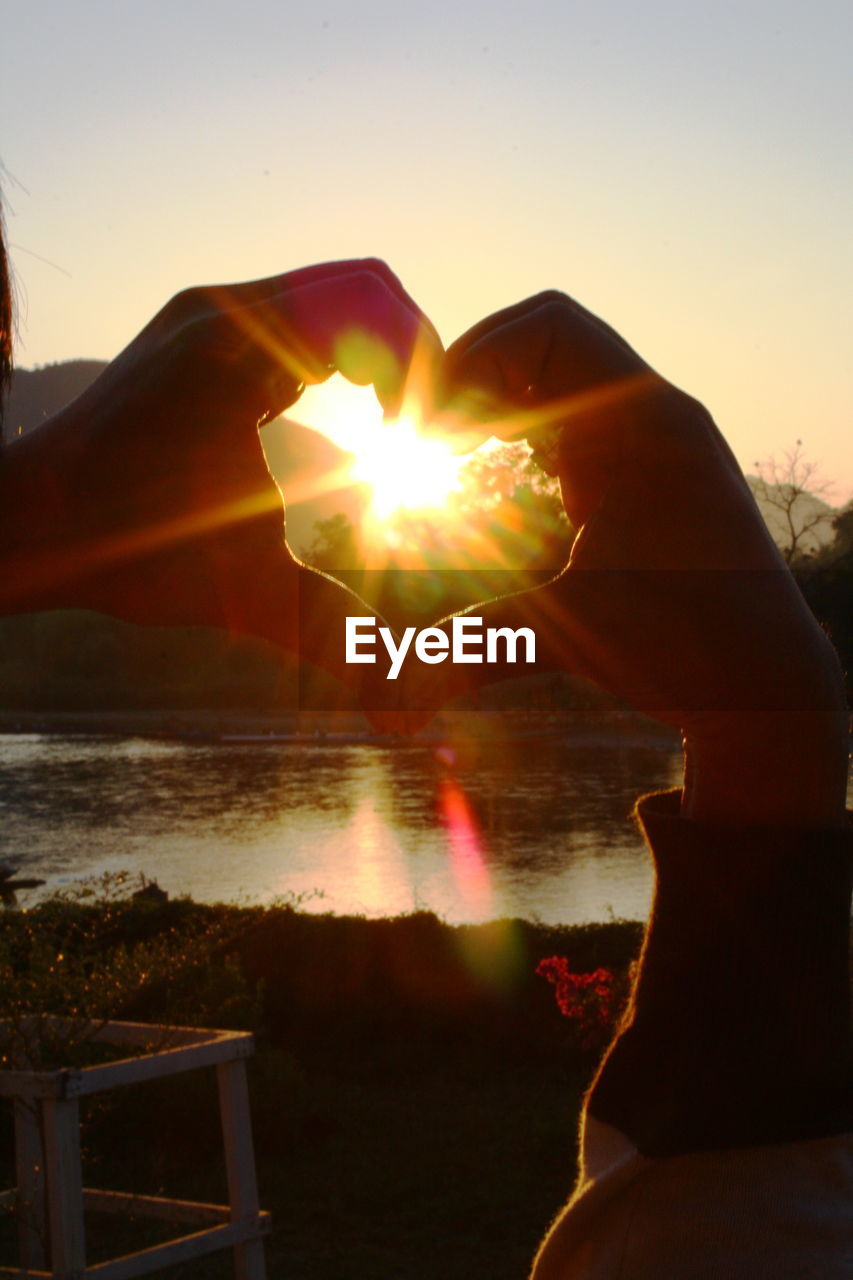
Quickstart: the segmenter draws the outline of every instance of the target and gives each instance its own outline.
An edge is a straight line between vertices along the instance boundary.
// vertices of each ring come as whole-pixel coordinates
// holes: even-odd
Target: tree
[[[560,571],[567,562],[574,536],[563,507],[558,481],[544,473],[532,459],[529,449],[524,444],[505,444],[486,451],[479,451],[472,456],[464,471],[466,482],[455,504],[467,528],[470,545],[490,548],[493,558],[508,569]]]
[[[772,534],[789,565],[813,553],[825,539],[820,536],[832,523],[836,513],[824,500],[831,490],[831,485],[819,477],[819,465],[805,456],[802,440],[797,439],[793,448],[784,452],[781,459],[771,456],[763,462],[756,462],[757,475],[749,478],[753,493]]]
[[[853,698],[853,503],[849,503],[833,520],[834,540],[817,555],[803,560],[793,567],[799,586],[818,620],[828,633],[838,652],[847,680],[848,696]]]
[[[330,572],[337,570],[352,570],[360,567],[363,560],[363,552],[357,532],[346,514],[338,513],[328,518],[315,521],[313,528],[315,532],[311,544],[306,548],[300,548],[300,556],[309,565]]]
[[[451,493],[441,509],[399,509],[379,528],[370,522],[355,528],[344,512],[314,522],[311,544],[301,549],[301,558],[314,567],[331,573],[395,625],[428,625],[439,617],[492,597],[536,586],[561,570],[569,557],[573,534],[564,513],[557,482],[540,471],[524,445],[506,445],[474,454],[462,471],[460,491]]]

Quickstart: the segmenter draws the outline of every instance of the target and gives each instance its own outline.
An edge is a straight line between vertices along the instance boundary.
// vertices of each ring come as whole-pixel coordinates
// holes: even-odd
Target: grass
[[[258,1041],[249,1076],[261,1202],[273,1215],[273,1234],[266,1248],[270,1276],[299,1280],[469,1280],[472,1275],[516,1280],[526,1273],[538,1240],[572,1185],[579,1100],[594,1064],[534,967],[544,955],[566,954],[575,970],[624,969],[636,954],[643,930],[631,921],[560,930],[517,920],[454,928],[425,913],[387,920],[312,915],[286,905],[268,908],[137,903],[101,893],[82,901],[54,901],[28,912],[7,912],[0,920],[0,974],[6,1018],[38,1007],[40,979],[45,1011],[252,1029]],[[202,1072],[116,1092],[88,1108],[83,1131],[87,1185],[224,1201],[225,1191],[213,1072]],[[93,1217],[87,1226],[91,1262],[142,1245],[147,1228]],[[231,1262],[225,1255],[161,1274],[184,1278],[230,1276]],[[13,1261],[13,1222],[3,1226],[2,1263]],[[11,1151],[11,1119],[4,1113],[3,1151]],[[3,1185],[14,1181],[7,1157]]]

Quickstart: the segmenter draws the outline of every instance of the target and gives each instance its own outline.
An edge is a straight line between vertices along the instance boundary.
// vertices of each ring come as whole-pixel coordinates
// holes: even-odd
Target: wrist
[[[840,707],[834,712],[753,712],[727,715],[684,733],[685,777],[681,815],[693,820],[723,825],[807,827],[837,827],[844,822],[847,780],[848,746],[845,708]]]

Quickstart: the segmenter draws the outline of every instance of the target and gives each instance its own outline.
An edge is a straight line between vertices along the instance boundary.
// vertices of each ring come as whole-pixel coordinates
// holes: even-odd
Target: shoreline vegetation
[[[167,708],[80,710],[0,709],[0,735],[31,734],[62,736],[97,736],[171,738],[189,742],[221,741],[227,744],[243,738],[258,742],[290,739],[308,744],[334,743],[349,740],[386,745],[421,747],[458,739],[542,736],[555,736],[567,741],[614,743],[678,747],[679,739],[677,732],[640,714],[619,708],[608,710],[533,710],[484,708],[443,711],[411,738],[373,732],[360,711],[311,711],[239,709],[193,709]]]
[[[644,927],[630,920],[561,928],[516,919],[453,927],[427,912],[381,920],[301,912],[298,900],[265,907],[207,906],[184,898],[166,902],[128,896],[134,885],[106,881],[0,917],[1,1015],[15,1026],[31,1011],[251,1030],[257,1039],[249,1076],[261,1203],[273,1214],[273,1234],[267,1246],[269,1274],[327,1280],[461,1280],[475,1274],[510,1280],[524,1274],[546,1225],[571,1188],[579,1100],[601,1049],[581,1020],[563,1017],[539,965],[561,955],[578,975],[607,970],[624,992]],[[84,1162],[88,1184],[216,1202],[225,1192],[212,1072],[117,1091],[87,1109],[84,1130]],[[96,1216],[88,1226],[91,1261],[153,1241],[150,1223],[115,1224]],[[230,1276],[230,1259],[176,1268],[174,1278]],[[13,1185],[11,1114],[2,1112],[5,1185]],[[0,1225],[1,1263],[14,1256],[14,1223]],[[58,1049],[66,1057],[92,1050],[72,1043]],[[607,1003],[608,1035],[619,1010]]]

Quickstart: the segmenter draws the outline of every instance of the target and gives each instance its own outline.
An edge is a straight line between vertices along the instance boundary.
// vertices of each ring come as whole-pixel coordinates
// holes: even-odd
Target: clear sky
[[[853,291],[853,9],[848,0],[721,0],[714,5],[678,0],[512,0],[433,0],[428,4],[327,0],[4,0],[0,66],[0,157],[19,298],[19,364],[114,355],[174,291],[189,284],[256,277],[327,258],[376,253],[388,260],[449,341],[483,314],[546,287],[561,287],[614,324],[661,372],[706,402],[745,466],[802,438],[842,503],[853,494],[853,367],[850,332]]]

